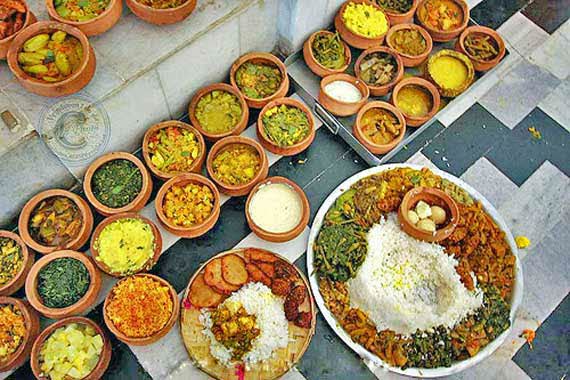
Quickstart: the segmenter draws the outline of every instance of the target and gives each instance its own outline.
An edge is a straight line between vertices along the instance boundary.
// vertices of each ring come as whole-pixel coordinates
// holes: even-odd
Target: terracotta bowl
[[[88,240],[93,228],[93,215],[89,206],[85,200],[79,196],[69,191],[60,189],[53,189],[41,192],[34,196],[26,203],[21,212],[18,223],[18,228],[21,238],[28,247],[35,251],[43,254],[47,254],[56,251],[69,249],[74,250],[80,249]],[[41,244],[33,239],[28,229],[30,218],[32,213],[39,204],[46,199],[55,196],[62,196],[71,199],[79,209],[83,219],[83,225],[75,239],[72,240],[63,246],[48,246]]]
[[[103,347],[98,362],[92,372],[81,380],[97,380],[102,378],[109,365],[112,353],[112,349],[110,341],[104,330],[95,322],[85,317],[69,317],[58,321],[47,327],[38,337],[34,343],[31,354],[30,365],[36,378],[40,380],[49,380],[49,378],[41,375],[42,372],[40,368],[40,351],[44,343],[51,335],[55,330],[73,323],[87,325],[93,328],[103,339]]]
[[[24,24],[20,30],[10,36],[0,40],[0,59],[6,59],[9,48],[13,41],[16,36],[27,27],[33,23],[37,22],[36,16],[32,13],[29,7],[25,1],[21,0],[21,3],[25,4],[26,9],[26,13],[25,17]]]
[[[39,317],[36,311],[31,307],[27,301],[9,297],[0,296],[0,305],[5,305],[9,304],[13,305],[19,309],[23,315],[26,327],[26,331],[22,342],[16,351],[4,361],[0,362],[0,372],[3,372],[11,370],[21,366],[27,361],[31,353],[33,344],[40,331]]]
[[[18,33],[10,47],[7,55],[9,67],[21,85],[28,91],[42,96],[53,97],[66,96],[77,92],[84,88],[91,80],[95,72],[96,62],[95,53],[86,36],[82,31],[72,26],[53,21],[40,21],[29,26]],[[50,33],[58,30],[63,31],[76,38],[81,42],[83,49],[83,57],[81,66],[78,70],[63,81],[52,83],[33,78],[23,71],[18,62],[17,55],[22,49],[23,44],[30,38],[38,34],[45,33]]]
[[[337,116],[349,116],[357,113],[368,100],[370,93],[368,86],[364,81],[347,74],[342,73],[340,74],[335,74],[322,78],[318,98],[319,103],[326,109],[333,114]],[[350,83],[357,87],[360,91],[362,96],[361,100],[357,102],[344,102],[333,98],[325,92],[325,87],[330,83],[335,82],[336,81],[345,81]]]
[[[128,212],[133,212],[141,210],[146,204],[150,197],[152,190],[152,181],[151,177],[143,163],[135,156],[126,152],[111,152],[100,157],[91,163],[85,174],[83,185],[85,195],[89,201],[98,212],[105,216]],[[104,164],[118,159],[122,159],[127,160],[135,164],[142,174],[142,187],[140,193],[128,204],[119,208],[111,208],[101,203],[94,195],[92,187],[92,181],[94,173]]]
[[[365,37],[357,34],[348,29],[342,19],[342,16],[346,8],[349,3],[366,4],[373,6],[384,13],[378,5],[368,0],[348,0],[341,6],[335,17],[334,22],[335,27],[344,41],[349,45],[355,48],[364,50],[373,47],[379,46],[383,44],[386,33],[374,38]],[[388,30],[390,27],[390,20],[386,14],[388,25]]]
[[[126,276],[125,274],[113,271],[108,265],[98,259],[99,255],[99,252],[94,243],[98,240],[101,233],[106,226],[120,219],[130,218],[139,219],[150,226],[154,236],[155,245],[154,250],[154,255],[135,273],[144,272],[151,270],[158,260],[162,252],[162,236],[156,225],[149,219],[141,215],[134,213],[124,213],[120,214],[116,214],[109,217],[104,220],[98,225],[93,234],[91,240],[90,249],[93,260],[100,270],[114,277],[122,277]]]
[[[468,89],[475,79],[475,71],[471,60],[466,55],[454,50],[443,49],[432,55],[428,59],[424,73],[425,78],[433,83],[443,97],[456,97]],[[462,63],[467,71],[467,77],[463,83],[460,86],[452,88],[443,86],[443,84],[439,83],[432,74],[432,67],[437,60],[445,56],[454,58]]]
[[[506,51],[504,40],[502,38],[497,32],[490,28],[481,26],[472,26],[465,29],[461,34],[455,45],[455,49],[461,53],[465,54],[472,62],[475,70],[478,71],[487,71],[494,67],[502,60],[505,55]],[[473,33],[483,34],[488,36],[495,41],[499,49],[499,54],[494,59],[487,61],[479,60],[470,55],[467,51],[464,44],[466,37]]]
[[[203,164],[206,157],[206,146],[202,135],[198,128],[183,122],[175,120],[171,120],[169,121],[165,121],[157,124],[148,129],[143,138],[142,150],[144,159],[151,172],[157,177],[163,180],[167,180],[183,173],[167,173],[160,170],[152,163],[148,147],[150,139],[158,130],[165,128],[174,126],[180,128],[185,129],[193,133],[196,137],[199,145],[200,153],[194,162],[191,166],[190,172],[201,173]]]
[[[315,136],[315,122],[311,112],[309,110],[304,104],[297,100],[290,98],[281,98],[268,103],[262,110],[259,115],[257,123],[257,136],[262,146],[271,153],[284,156],[292,156],[301,153],[309,147],[313,141]],[[270,140],[264,130],[263,117],[268,110],[283,104],[289,106],[295,107],[303,111],[308,116],[310,132],[308,136],[303,140],[293,145],[285,147],[281,147]]]
[[[457,205],[453,199],[443,191],[434,188],[422,187],[418,187],[410,190],[404,197],[398,210],[398,218],[401,228],[409,235],[417,239],[429,242],[438,242],[443,240],[450,236],[454,230],[458,222],[459,214],[459,210]],[[433,233],[422,230],[412,224],[408,217],[408,211],[414,207],[418,202],[422,200],[432,206],[435,205],[442,207],[446,211],[447,219],[445,225],[439,228]]]
[[[180,305],[177,293],[173,287],[166,280],[154,275],[146,273],[133,275],[134,276],[146,276],[158,281],[164,286],[168,286],[173,302],[173,310],[169,320],[163,328],[151,336],[139,338],[133,338],[126,335],[119,331],[108,316],[106,310],[114,292],[114,287],[105,298],[103,312],[104,320],[107,327],[119,340],[127,344],[137,346],[143,346],[151,344],[157,341],[166,335],[171,329],[177,320],[180,310]],[[126,277],[118,282],[120,282],[129,277]],[[118,283],[114,286],[116,287]]]
[[[341,39],[340,41],[344,47],[345,65],[338,69],[330,69],[324,66],[316,60],[312,50],[312,46],[315,38],[321,34],[333,35],[335,33],[328,31],[324,30],[320,30],[312,34],[305,42],[303,46],[303,54],[305,62],[311,71],[315,74],[321,77],[337,73],[341,73],[345,71],[348,67],[350,63],[352,58],[350,49],[348,45]]]
[[[417,77],[412,77],[410,78],[406,78],[401,81],[393,88],[391,99],[391,103],[400,110],[405,118],[407,126],[414,127],[418,127],[433,117],[438,112],[441,100],[439,92],[435,86],[430,82],[424,79]],[[433,103],[432,108],[429,113],[423,116],[410,116],[405,114],[398,105],[397,98],[399,92],[403,87],[408,85],[417,85],[427,90],[431,94]]]
[[[413,22],[414,15],[416,11],[418,4],[418,0],[413,0],[411,9],[404,13],[398,13],[383,9],[384,12],[388,18],[392,26],[400,24],[411,23]]]
[[[122,0],[111,0],[106,10],[98,16],[90,20],[81,22],[68,20],[60,16],[57,12],[54,5],[54,0],[45,0],[48,13],[51,19],[61,23],[73,26],[79,29],[87,36],[93,36],[101,34],[109,30],[117,23],[121,16],[123,7]]]
[[[271,242],[287,242],[297,237],[303,232],[309,221],[310,207],[307,197],[303,190],[294,182],[284,177],[277,176],[273,177],[270,177],[258,183],[253,189],[248,197],[245,208],[246,219],[251,230],[259,237],[264,240]],[[275,183],[284,183],[293,189],[299,196],[302,203],[302,214],[301,219],[295,227],[289,231],[281,233],[276,233],[267,231],[255,224],[249,212],[249,208],[251,201],[259,189],[266,185]]]
[[[34,264],[26,280],[25,288],[26,296],[32,307],[48,318],[54,319],[58,319],[81,314],[93,305],[97,298],[101,287],[101,276],[92,259],[85,254],[69,250],[63,250],[43,257]],[[60,258],[71,258],[79,260],[84,264],[90,275],[90,284],[85,295],[74,304],[64,308],[49,308],[44,305],[37,290],[38,280],[38,275],[42,268],[52,261]]]
[[[126,0],[126,3],[130,10],[139,18],[149,23],[159,25],[164,25],[177,23],[187,18],[194,10],[198,0],[188,0],[183,4],[175,8],[167,9],[156,9],[142,4],[135,0]]]
[[[194,96],[189,106],[189,117],[192,124],[208,141],[215,141],[231,135],[238,135],[246,129],[249,118],[249,108],[247,103],[241,92],[234,87],[224,83],[217,83],[201,88]],[[215,90],[224,91],[232,94],[238,98],[242,111],[242,115],[238,123],[230,130],[224,133],[218,134],[210,133],[203,128],[195,115],[196,108],[199,101],[203,96]]]
[[[286,67],[281,60],[272,54],[260,52],[254,52],[243,55],[233,63],[230,72],[230,84],[241,92],[249,107],[260,109],[264,107],[268,103],[276,99],[284,97],[287,93],[289,89],[289,80]],[[254,63],[264,63],[273,65],[279,69],[283,80],[275,93],[268,97],[260,99],[251,98],[245,95],[239,88],[235,77],[237,71],[241,65],[251,60]]]
[[[25,244],[20,237],[16,234],[10,231],[0,230],[0,237],[9,238],[15,241],[20,247],[22,255],[23,261],[22,266],[18,273],[13,277],[11,281],[0,287],[0,296],[10,296],[21,288],[24,284],[27,276],[31,268],[35,261],[33,252],[30,252]]]
[[[357,139],[370,150],[373,154],[384,154],[395,148],[404,138],[406,129],[406,122],[404,117],[400,111],[397,108],[390,104],[382,101],[374,101],[366,104],[357,114],[355,123],[353,127],[353,132]],[[366,138],[362,130],[362,118],[367,111],[374,108],[378,108],[386,110],[396,116],[399,122],[403,127],[400,131],[400,133],[397,137],[387,144],[377,144]]]
[[[206,164],[209,177],[215,182],[221,192],[230,196],[242,196],[248,194],[257,183],[267,178],[269,165],[267,156],[262,146],[254,140],[246,137],[238,136],[230,136],[218,141],[218,142],[213,145],[209,153]],[[228,185],[221,181],[214,175],[213,162],[218,153],[230,144],[244,144],[255,148],[261,159],[261,166],[255,177],[250,182],[240,185]]]
[[[389,30],[386,38],[386,42],[388,46],[396,51],[402,59],[404,66],[409,67],[414,67],[418,66],[424,62],[427,58],[431,52],[433,48],[433,42],[431,37],[429,33],[423,28],[415,24],[400,24],[393,27]],[[396,49],[392,42],[392,37],[394,33],[400,30],[407,30],[405,29],[417,30],[422,35],[426,42],[426,50],[421,54],[416,56],[405,54],[401,52]]]
[[[172,178],[162,185],[155,199],[155,210],[160,222],[166,230],[178,236],[186,238],[195,238],[204,234],[213,228],[219,217],[220,213],[220,196],[217,188],[214,183],[204,176],[194,173],[185,173]],[[189,227],[183,227],[173,224],[166,216],[163,210],[163,206],[164,198],[168,189],[174,185],[182,186],[189,183],[195,183],[208,186],[212,191],[214,198],[213,210],[209,217],[200,224]]]
[[[400,55],[394,50],[388,47],[382,46],[381,47],[371,48],[364,51],[361,54],[358,58],[354,66],[355,76],[360,80],[365,83],[369,90],[370,95],[375,96],[384,96],[403,78],[404,72],[404,64]],[[384,85],[373,85],[369,84],[362,79],[360,66],[363,60],[369,55],[378,52],[382,52],[390,54],[396,60],[397,66],[397,70],[396,77],[390,82]]]
[[[418,23],[428,31],[434,41],[439,42],[444,42],[452,40],[458,37],[461,33],[467,26],[470,18],[470,13],[468,4],[462,0],[452,0],[460,6],[463,12],[463,19],[462,24],[458,27],[454,29],[446,31],[434,28],[428,25],[424,22],[420,16],[422,9],[426,2],[431,0],[420,0],[416,12],[416,16]]]

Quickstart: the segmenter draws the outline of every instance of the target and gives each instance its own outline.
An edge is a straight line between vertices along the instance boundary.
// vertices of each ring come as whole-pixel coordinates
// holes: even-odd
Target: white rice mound
[[[234,293],[221,304],[238,303],[242,305],[248,314],[256,316],[256,323],[261,333],[252,343],[252,349],[242,357],[247,369],[252,364],[271,358],[277,349],[287,347],[289,340],[288,322],[285,316],[283,299],[273,294],[270,288],[261,283],[256,282],[244,285],[241,289]],[[217,359],[219,363],[230,368],[234,364],[232,360],[232,350],[228,349],[217,341],[211,330],[213,324],[210,311],[204,308],[201,312],[199,319],[204,327],[203,334],[210,339],[210,352]]]
[[[400,227],[394,212],[370,229],[367,236],[368,246],[367,256],[355,277],[348,282],[351,306],[363,310],[376,325],[378,331],[389,329],[406,336],[419,330],[430,330],[440,325],[452,328],[463,318],[481,306],[483,295],[479,290],[470,291],[463,285],[455,269],[458,263],[454,257],[446,254],[442,246],[417,240],[405,233]]]

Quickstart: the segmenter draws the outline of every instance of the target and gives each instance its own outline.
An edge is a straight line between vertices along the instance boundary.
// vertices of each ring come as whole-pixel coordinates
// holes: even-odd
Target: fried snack
[[[225,281],[231,284],[236,286],[240,286],[244,284],[248,281],[248,273],[246,269],[244,260],[240,257],[233,254],[223,256],[222,261],[222,276]]]
[[[273,294],[274,294],[278,296],[284,296],[288,295],[291,289],[291,281],[287,279],[282,278],[278,278],[273,280],[272,287],[271,287]]]
[[[214,288],[218,292],[223,294],[228,295],[235,291],[239,290],[239,286],[232,285],[223,279],[222,272],[222,259],[218,258],[213,260],[206,265],[204,272],[204,280],[206,284]]]
[[[275,277],[275,268],[273,264],[262,262],[254,262],[254,264],[258,266],[268,277],[273,278]]]
[[[205,283],[203,274],[199,274],[194,281],[191,286],[189,292],[188,298],[191,304],[198,307],[215,307],[219,305],[224,299],[223,295],[217,292]]]
[[[253,248],[246,248],[244,251],[244,255],[247,261],[250,262],[255,261],[259,261],[267,263],[274,263],[280,260],[276,256],[268,252],[261,249]]]
[[[249,263],[246,265],[246,269],[249,274],[251,281],[256,282],[260,282],[269,287],[271,287],[272,283],[272,281],[259,267],[254,264]]]

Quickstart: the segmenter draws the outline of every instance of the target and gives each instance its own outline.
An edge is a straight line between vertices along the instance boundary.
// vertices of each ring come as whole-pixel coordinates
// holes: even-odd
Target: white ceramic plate
[[[522,300],[523,288],[523,275],[517,248],[513,237],[504,220],[490,202],[472,187],[456,177],[437,169],[429,169],[434,173],[456,184],[469,193],[472,198],[482,203],[485,210],[505,233],[509,245],[516,258],[515,275],[515,281],[511,299],[510,320],[511,326],[476,355],[466,360],[455,362],[449,367],[441,367],[432,369],[418,368],[408,368],[404,370],[398,367],[391,366],[359,344],[353,341],[346,331],[339,325],[336,319],[325,305],[324,300],[319,290],[317,277],[313,262],[314,255],[313,248],[313,243],[317,236],[326,213],[340,195],[352,185],[361,179],[394,168],[408,167],[419,170],[423,166],[411,164],[389,164],[375,167],[365,170],[347,179],[330,194],[321,206],[313,222],[309,237],[307,252],[307,268],[310,275],[309,281],[317,304],[324,317],[330,326],[346,344],[363,358],[378,366],[399,374],[422,378],[432,378],[451,375],[462,371],[482,361],[489,356],[503,343],[510,332],[514,323],[515,314]]]

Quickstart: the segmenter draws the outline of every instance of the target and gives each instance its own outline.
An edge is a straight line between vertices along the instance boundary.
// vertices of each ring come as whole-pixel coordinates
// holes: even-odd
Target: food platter
[[[422,166],[409,164],[390,164],[371,168],[363,171],[347,179],[330,194],[321,206],[316,216],[310,232],[307,250],[307,269],[310,274],[309,280],[318,306],[329,325],[348,346],[363,358],[378,366],[399,374],[423,378],[431,378],[451,375],[464,370],[482,361],[493,353],[504,341],[509,334],[514,322],[515,314],[522,300],[523,284],[523,275],[520,261],[518,257],[516,244],[504,220],[490,202],[473,188],[461,180],[447,173],[436,169],[430,170],[434,174],[466,191],[473,200],[481,204],[484,211],[505,234],[504,238],[510,250],[516,259],[513,269],[513,282],[509,302],[509,326],[473,356],[463,360],[453,362],[447,367],[425,368],[411,367],[404,369],[387,363],[361,345],[353,341],[351,337],[341,326],[333,314],[328,308],[319,288],[319,280],[316,272],[314,243],[324,223],[325,215],[338,198],[355,183],[371,175],[380,174],[393,169],[410,168],[416,170],[421,170]]]

